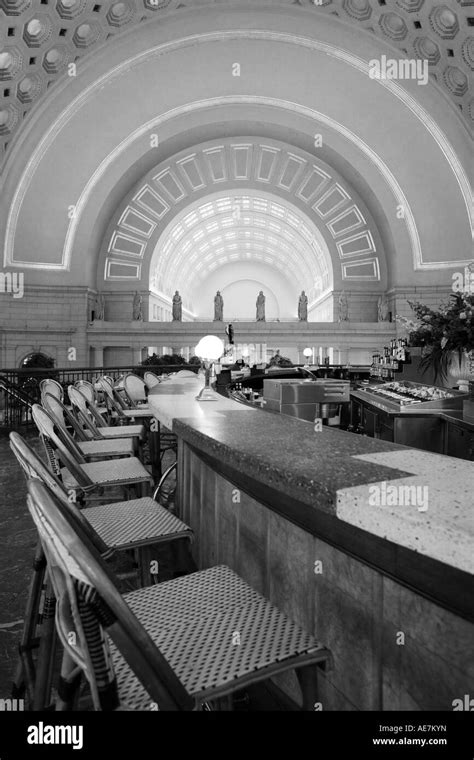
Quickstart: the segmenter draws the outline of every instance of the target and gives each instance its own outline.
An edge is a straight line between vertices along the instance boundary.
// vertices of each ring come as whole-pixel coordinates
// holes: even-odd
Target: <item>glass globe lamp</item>
[[[219,399],[210,386],[210,382],[211,368],[213,363],[220,359],[224,352],[224,344],[222,340],[216,336],[208,335],[201,339],[195,349],[196,355],[200,358],[204,365],[205,371],[205,384],[196,398],[199,401],[216,401]]]

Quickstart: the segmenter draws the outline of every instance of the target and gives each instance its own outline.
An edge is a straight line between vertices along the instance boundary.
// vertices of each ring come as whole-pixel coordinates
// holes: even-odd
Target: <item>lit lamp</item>
[[[248,365],[249,362],[249,358],[250,354],[248,348],[246,348],[242,350],[242,358],[244,362],[245,365]]]
[[[203,361],[205,369],[205,385],[195,399],[199,401],[217,401],[218,399],[214,393],[210,386],[210,381],[211,367],[212,363],[218,360],[224,354],[224,344],[222,340],[216,336],[208,335],[201,339],[195,350],[198,357]]]
[[[312,357],[313,353],[312,349],[308,347],[304,349],[303,354],[304,355],[306,359],[306,363],[304,366],[305,369],[309,369],[309,358]]]

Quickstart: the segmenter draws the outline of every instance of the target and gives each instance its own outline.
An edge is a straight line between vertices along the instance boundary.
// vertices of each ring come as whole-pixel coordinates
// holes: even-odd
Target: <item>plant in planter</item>
[[[462,376],[470,373],[468,357],[470,353],[474,351],[474,295],[469,293],[455,293],[450,296],[448,303],[435,310],[419,302],[408,302],[416,317],[416,321],[404,320],[405,327],[408,331],[410,345],[419,345],[424,346],[420,366],[425,372],[430,366],[434,369],[435,380],[439,378],[445,381],[452,368],[454,375]]]
[[[284,357],[280,355],[279,350],[275,355],[271,357],[268,363],[268,367],[293,367],[294,365],[292,361],[288,357]]]

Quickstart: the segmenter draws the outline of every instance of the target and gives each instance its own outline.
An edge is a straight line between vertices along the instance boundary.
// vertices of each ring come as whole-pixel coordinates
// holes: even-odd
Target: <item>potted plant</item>
[[[435,382],[439,378],[445,382],[449,376],[467,378],[472,372],[472,352],[474,352],[474,294],[460,292],[451,294],[448,303],[440,306],[437,311],[419,302],[408,302],[416,317],[416,320],[401,319],[397,320],[403,323],[407,331],[410,345],[423,346],[420,366],[424,372],[431,367],[434,372]]]

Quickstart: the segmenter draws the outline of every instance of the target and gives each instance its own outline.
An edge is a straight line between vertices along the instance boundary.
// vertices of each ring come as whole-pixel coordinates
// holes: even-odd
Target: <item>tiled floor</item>
[[[7,432],[0,431],[0,699],[10,697],[11,682],[16,667],[18,642],[22,627],[27,590],[31,573],[31,568],[36,542],[36,533],[26,505],[26,484],[21,470],[9,448]],[[38,439],[31,433],[21,432],[33,443]]]

